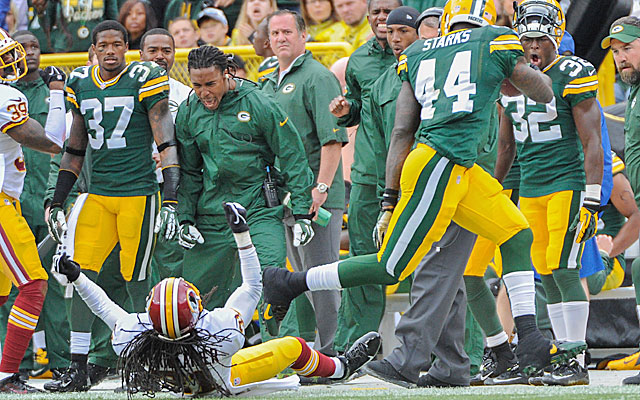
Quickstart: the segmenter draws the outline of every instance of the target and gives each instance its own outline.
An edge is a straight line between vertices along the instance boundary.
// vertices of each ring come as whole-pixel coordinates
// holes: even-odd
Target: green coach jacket
[[[261,92],[256,84],[246,80],[236,79],[236,88],[226,93],[215,111],[207,110],[194,93],[180,105],[176,119],[176,135],[181,166],[181,179],[178,194],[178,209],[180,222],[215,224],[226,225],[222,201],[237,201],[251,213],[255,209],[266,208],[262,188],[267,166],[273,167],[277,156],[284,185],[291,192],[294,214],[306,214],[311,204],[311,190],[314,184],[312,171],[309,166],[299,134],[287,115],[272,97]]]
[[[338,126],[353,126],[359,124],[355,141],[355,149],[351,175],[352,182],[362,184],[375,185],[377,180],[376,169],[376,160],[371,142],[369,130],[372,123],[368,97],[373,84],[385,71],[390,66],[395,63],[396,59],[389,45],[383,49],[374,37],[353,52],[347,65],[345,76],[347,88],[346,98],[351,104],[349,113],[338,119]]]
[[[318,174],[320,165],[321,147],[332,141],[345,144],[349,142],[345,128],[337,126],[337,119],[329,111],[329,104],[333,99],[341,94],[339,82],[329,70],[313,58],[312,54],[308,50],[295,61],[289,71],[278,85],[278,79],[280,71],[279,67],[273,72],[266,76],[266,80],[263,84],[263,91],[272,94],[288,115],[300,134],[309,163],[314,175],[314,183]],[[329,190],[327,199],[322,207],[344,209],[345,189],[341,160]]]

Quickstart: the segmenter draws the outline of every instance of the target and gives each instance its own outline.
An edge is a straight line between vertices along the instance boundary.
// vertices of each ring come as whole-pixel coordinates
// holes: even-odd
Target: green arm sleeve
[[[58,175],[60,163],[63,153],[62,151],[51,158],[49,173],[47,181],[47,187],[45,191],[44,200],[44,207],[51,202],[54,193]]]
[[[347,127],[354,126],[360,123],[360,112],[362,107],[361,94],[361,88],[356,77],[356,72],[351,67],[351,63],[349,62],[346,69],[345,78],[347,89],[346,98],[350,103],[350,109],[348,114],[342,117],[338,118],[338,125],[340,126]]]
[[[198,201],[203,188],[202,170],[203,166],[202,156],[195,140],[190,134],[187,129],[189,125],[189,113],[185,102],[183,102],[178,111],[176,118],[176,139],[178,143],[178,153],[181,167],[180,170],[180,184],[178,190],[178,208],[179,220],[181,224],[187,222],[195,225],[195,218]]]
[[[307,112],[312,115],[313,122],[316,128],[316,133],[321,146],[333,141],[346,144],[348,140],[345,128],[337,126],[337,119],[329,110],[329,103],[336,97],[340,95],[340,84],[332,73],[325,76],[316,76],[314,80],[308,83],[312,87],[304,91],[307,108]]]
[[[302,141],[297,130],[281,107],[273,101],[269,101],[270,104],[264,104],[261,108],[263,122],[259,125],[264,128],[264,135],[268,145],[279,160],[281,173],[284,179],[287,189],[290,191],[294,214],[307,214],[311,204],[311,191],[314,185],[312,169],[310,169]]]
[[[381,200],[385,187],[385,177],[386,157],[388,145],[386,141],[384,130],[384,123],[381,108],[377,101],[378,97],[375,93],[378,90],[377,85],[375,85],[367,101],[371,102],[370,103],[371,116],[370,114],[371,123],[367,132],[370,136],[374,154],[376,161],[377,189],[376,191],[377,195]]]

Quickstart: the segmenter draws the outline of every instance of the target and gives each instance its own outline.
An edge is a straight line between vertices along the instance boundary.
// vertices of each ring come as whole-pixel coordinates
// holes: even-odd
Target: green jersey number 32
[[[109,138],[106,139],[106,144],[108,149],[116,149],[126,147],[126,138],[123,137],[128,125],[134,109],[134,96],[121,96],[119,97],[108,97],[104,98],[104,107],[98,99],[94,98],[86,99],[82,100],[80,107],[81,112],[84,116],[88,110],[93,110],[93,118],[88,120],[88,124],[89,128],[95,131],[95,137],[89,134],[89,141],[92,148],[96,150],[101,149],[105,141],[104,136],[104,129],[101,123],[103,120],[103,112],[108,113],[115,112],[118,107],[121,111],[116,125]]]
[[[443,88],[445,96],[449,98],[456,97],[456,100],[452,104],[452,108],[451,113],[464,112],[472,112],[474,104],[471,96],[476,94],[476,84],[470,81],[471,59],[471,51],[463,51],[456,54],[451,64],[450,69],[445,81]],[[433,118],[435,111],[434,103],[438,98],[440,94],[440,89],[435,89],[436,59],[427,59],[421,61],[419,66],[414,94],[417,100],[422,106],[421,115],[421,120],[428,120]]]

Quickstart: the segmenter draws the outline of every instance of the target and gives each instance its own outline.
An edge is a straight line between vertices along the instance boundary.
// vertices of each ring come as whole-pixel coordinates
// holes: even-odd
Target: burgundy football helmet
[[[147,305],[146,309],[155,330],[162,336],[169,339],[176,340],[181,338],[188,334],[195,326],[203,308],[200,294],[198,289],[192,284],[181,278],[170,277],[163,280],[152,288],[147,299]]]

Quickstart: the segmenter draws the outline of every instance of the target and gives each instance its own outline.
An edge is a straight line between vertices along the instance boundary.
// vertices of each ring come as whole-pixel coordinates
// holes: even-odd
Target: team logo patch
[[[237,119],[242,122],[248,122],[251,120],[251,116],[248,112],[244,111],[240,111],[237,115]]]
[[[285,85],[283,89],[282,88],[282,93],[287,94],[293,92],[295,88],[295,84],[294,83],[290,83],[286,85]]]
[[[17,170],[21,172],[27,171],[26,170],[24,159],[23,157],[20,157],[15,160],[14,159],[14,164]]]
[[[624,28],[622,25],[617,25],[613,27],[612,26],[611,33],[613,34],[621,32],[625,29]]]

